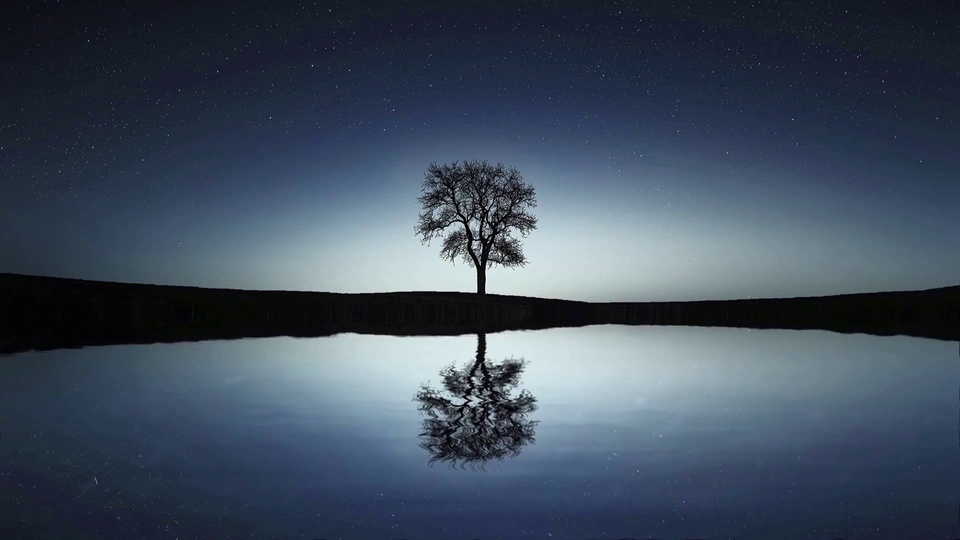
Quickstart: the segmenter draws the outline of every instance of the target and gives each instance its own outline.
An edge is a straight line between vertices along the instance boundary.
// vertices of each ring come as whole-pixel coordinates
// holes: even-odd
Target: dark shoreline
[[[837,332],[909,336],[960,341],[960,286],[926,290],[777,299],[632,303],[594,303],[487,294],[483,297],[469,293],[426,292],[357,294],[275,291],[254,291],[117,283],[0,273],[0,353],[114,344],[128,344],[283,336],[312,337],[327,336],[345,332],[394,335],[449,335],[604,324],[709,326],[828,330]]]

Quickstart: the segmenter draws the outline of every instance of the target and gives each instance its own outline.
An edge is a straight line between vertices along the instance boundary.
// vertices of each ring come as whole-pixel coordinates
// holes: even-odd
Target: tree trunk
[[[485,290],[486,279],[485,272],[485,265],[482,265],[477,268],[477,295],[485,295],[486,291]]]
[[[478,340],[476,357],[476,361],[479,365],[485,361],[486,349],[486,333],[478,333],[477,336]]]

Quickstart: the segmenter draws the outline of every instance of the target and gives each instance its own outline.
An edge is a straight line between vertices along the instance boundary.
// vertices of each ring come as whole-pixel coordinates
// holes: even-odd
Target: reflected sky
[[[525,419],[536,424],[536,442],[477,471],[430,465],[423,444],[424,418],[414,397],[423,386],[444,389],[443,370],[475,364],[478,337],[392,337],[347,335],[315,339],[288,338],[110,347],[23,354],[0,358],[0,517],[0,537],[217,536],[292,538],[661,538],[951,537],[958,535],[958,391],[960,368],[957,343],[909,338],[845,335],[814,331],[599,326],[486,335],[486,359],[493,364],[514,357],[527,361],[511,397],[526,393],[537,401]]]

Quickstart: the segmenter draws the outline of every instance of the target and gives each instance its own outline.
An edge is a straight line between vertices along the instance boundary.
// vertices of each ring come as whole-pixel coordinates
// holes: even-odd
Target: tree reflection
[[[527,420],[525,416],[536,410],[536,399],[525,389],[513,398],[509,394],[516,387],[525,366],[524,359],[507,359],[498,364],[486,361],[486,336],[482,332],[478,337],[476,360],[457,371],[452,364],[440,372],[445,393],[439,392],[424,384],[414,398],[424,419],[420,446],[431,454],[430,465],[440,462],[449,463],[452,467],[482,469],[488,461],[518,456],[523,446],[535,442],[534,429],[538,422]]]

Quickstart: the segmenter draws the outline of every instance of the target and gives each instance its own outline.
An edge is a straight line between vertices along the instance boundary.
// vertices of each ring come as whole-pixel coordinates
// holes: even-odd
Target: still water
[[[348,335],[314,339],[290,338],[106,347],[21,354],[0,358],[0,538],[216,538],[392,539],[836,538],[951,538],[959,536],[960,442],[958,431],[960,364],[957,343],[901,337],[882,337],[811,331],[599,326],[452,337],[395,337]]]

